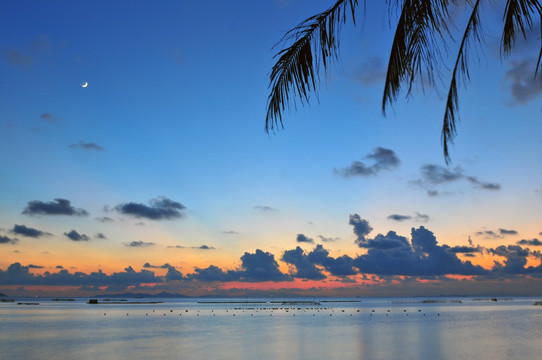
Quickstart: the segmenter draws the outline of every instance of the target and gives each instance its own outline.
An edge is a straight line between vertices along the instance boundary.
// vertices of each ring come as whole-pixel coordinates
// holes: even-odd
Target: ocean
[[[369,298],[335,299],[331,298],[237,299],[180,298],[172,299],[99,299],[99,304],[88,304],[89,299],[76,298],[71,301],[56,299],[17,299],[13,302],[0,302],[0,359],[58,360],[99,359],[260,359],[387,359],[432,359],[485,359],[489,360],[510,359],[539,359],[542,352],[542,306],[535,306],[538,298],[437,298]]]

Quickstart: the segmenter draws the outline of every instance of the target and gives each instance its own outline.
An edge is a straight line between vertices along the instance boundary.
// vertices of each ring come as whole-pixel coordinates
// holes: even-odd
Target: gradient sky
[[[452,164],[445,165],[440,140],[442,117],[457,43],[450,42],[441,67],[442,86],[416,87],[407,99],[403,93],[384,118],[380,107],[387,61],[396,18],[383,3],[369,1],[365,17],[359,6],[356,27],[349,20],[342,30],[340,62],[323,77],[318,97],[314,96],[310,106],[293,108],[285,117],[285,129],[269,135],[264,130],[269,75],[277,49],[273,47],[292,26],[331,5],[330,0],[192,1],[20,1],[1,2],[0,8],[0,292],[13,296],[70,294],[87,295],[132,291],[227,295],[281,294],[367,296],[462,294],[542,295],[542,191],[542,86],[533,76],[539,49],[540,21],[525,41],[520,37],[512,54],[506,59],[499,52],[502,10],[499,0],[483,8],[484,44],[470,57],[471,79],[460,89],[458,135],[451,149]],[[465,27],[465,5],[454,9],[454,20],[458,29]]]

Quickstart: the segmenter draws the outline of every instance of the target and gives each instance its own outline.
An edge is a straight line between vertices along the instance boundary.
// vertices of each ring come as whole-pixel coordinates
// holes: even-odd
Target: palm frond
[[[532,30],[533,26],[531,15],[536,9],[541,14],[542,8],[538,0],[508,0],[505,8],[505,12],[503,17],[504,23],[503,33],[501,42],[503,51],[507,54],[510,52],[514,45],[517,34],[521,33],[525,39],[526,35],[526,29]]]
[[[444,34],[448,34],[447,21],[449,0],[404,0],[396,29],[389,59],[382,103],[382,110],[385,115],[386,106],[396,100],[403,83],[408,83],[408,95],[416,77],[423,79],[423,75],[426,74],[426,80],[432,83],[435,69],[435,61],[440,58],[440,51],[437,37],[442,38]],[[394,5],[399,6],[397,0]]]
[[[446,106],[441,136],[441,141],[443,146],[443,150],[446,163],[450,163],[448,144],[453,142],[453,139],[456,133],[456,112],[458,108],[458,93],[457,86],[458,78],[461,74],[465,80],[469,78],[467,58],[469,42],[473,39],[481,42],[479,8],[480,0],[476,0],[459,47],[457,58],[453,69],[451,81],[447,98]]]
[[[311,91],[317,93],[317,83],[320,64],[326,69],[330,60],[336,59],[338,54],[340,26],[347,21],[349,11],[355,25],[355,9],[358,4],[358,0],[338,0],[333,6],[326,10],[305,20],[288,32],[279,43],[293,42],[290,46],[278,52],[275,56],[278,60],[272,69],[270,76],[270,84],[271,92],[268,98],[267,112],[265,124],[266,131],[272,130],[279,126],[283,127],[282,115],[291,102],[295,105],[297,96],[302,104],[309,101]],[[290,95],[293,90],[295,97]]]

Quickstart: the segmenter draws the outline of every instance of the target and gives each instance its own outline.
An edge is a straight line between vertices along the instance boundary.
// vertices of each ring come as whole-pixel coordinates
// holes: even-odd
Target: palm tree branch
[[[309,102],[310,91],[317,93],[317,81],[320,63],[326,70],[330,59],[337,59],[339,42],[338,38],[341,24],[345,23],[347,19],[348,8],[350,8],[352,19],[355,25],[355,9],[358,4],[358,0],[338,0],[333,6],[326,10],[305,20],[285,34],[284,38],[278,43],[293,42],[290,46],[281,50],[274,57],[279,57],[270,74],[270,86],[271,90],[268,100],[265,127],[266,131],[272,130],[279,126],[283,127],[282,115],[291,102],[295,105],[295,97],[291,98],[292,90],[302,103]]]
[[[481,36],[479,32],[480,20],[478,9],[481,0],[476,0],[459,47],[458,53],[452,73],[452,77],[447,98],[442,130],[441,137],[441,141],[443,146],[443,150],[446,163],[449,163],[450,159],[449,153],[448,144],[453,142],[453,139],[456,133],[456,112],[458,108],[458,91],[457,89],[458,75],[462,75],[465,80],[469,78],[467,59],[469,40],[474,38],[480,42]]]
[[[407,94],[409,94],[416,77],[423,79],[423,73],[427,75],[428,82],[433,83],[434,61],[440,54],[436,35],[443,37],[444,33],[449,33],[445,20],[448,15],[448,0],[405,0],[403,5],[396,29],[389,58],[382,102],[382,110],[385,115],[386,106],[396,101],[402,82],[408,82],[408,89]]]

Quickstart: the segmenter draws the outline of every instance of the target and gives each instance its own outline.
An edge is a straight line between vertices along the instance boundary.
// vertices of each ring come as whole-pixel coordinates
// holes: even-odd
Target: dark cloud
[[[483,236],[487,239],[492,238],[501,238],[501,235],[492,230],[486,230],[484,231],[480,231],[475,233],[475,235],[479,236]]]
[[[102,233],[97,233],[95,236],[95,238],[100,239],[107,239],[107,237]]]
[[[216,248],[212,247],[211,247],[207,245],[202,245],[198,247],[193,247],[193,248],[201,250],[213,250]]]
[[[4,271],[0,269],[0,285],[43,285],[66,286],[79,286],[106,287],[111,290],[126,290],[128,287],[151,283],[162,283],[162,278],[156,277],[153,272],[146,270],[138,272],[131,267],[124,268],[124,271],[108,275],[99,271],[88,274],[80,272],[70,273],[66,270],[62,269],[56,273],[45,272],[44,274],[31,274],[29,271],[30,267],[21,265],[20,263],[13,263]]]
[[[74,241],[88,241],[89,239],[89,237],[88,236],[84,234],[80,234],[76,231],[75,230],[71,230],[70,232],[63,234],[71,240]]]
[[[506,74],[506,78],[510,85],[511,94],[516,103],[520,104],[524,104],[542,94],[542,87],[538,78],[534,76],[534,73],[536,61],[529,59],[518,61],[510,61],[511,69]]]
[[[234,271],[230,271],[226,272],[214,265],[210,265],[210,266],[204,269],[199,268],[195,267],[195,273],[187,275],[188,280],[195,280],[205,282],[214,282],[216,281],[223,282],[239,280],[239,275]]]
[[[456,246],[449,248],[447,251],[451,253],[458,254],[467,254],[480,253],[483,251],[482,248],[475,247],[469,246]]]
[[[339,170],[335,168],[334,172],[342,177],[361,176],[366,176],[375,175],[382,170],[389,170],[398,167],[400,163],[400,161],[393,150],[377,147],[372,153],[368,154],[365,158],[375,162],[371,165],[367,165],[363,162],[354,160],[350,166]]]
[[[173,266],[168,263],[166,263],[162,265],[152,265],[148,262],[143,265],[143,268],[147,268],[162,269],[167,269]]]
[[[301,243],[308,243],[313,244],[314,242],[315,241],[311,238],[309,238],[303,234],[299,233],[296,238],[296,242]]]
[[[168,272],[166,273],[165,280],[168,281],[177,281],[184,280],[183,274],[177,270],[172,266],[171,265],[168,269]]]
[[[103,223],[114,222],[114,220],[112,218],[108,217],[97,217],[96,220]]]
[[[372,228],[369,224],[367,220],[363,219],[362,220],[358,214],[351,214],[349,217],[349,224],[353,226],[354,228],[354,233],[357,237],[356,243],[363,243],[365,240],[365,236],[369,234],[372,230]]]
[[[133,242],[128,242],[122,243],[126,246],[129,247],[146,247],[153,246],[156,244],[153,242],[135,241],[131,241]]]
[[[501,186],[497,183],[491,183],[479,181],[476,177],[469,176],[465,178],[475,187],[487,190],[500,190]]]
[[[422,179],[432,184],[439,184],[451,182],[456,181],[463,178],[462,170],[459,166],[452,170],[443,167],[439,165],[431,164],[426,164],[421,166]]]
[[[357,78],[362,84],[366,85],[370,85],[381,84],[383,80],[386,76],[386,66],[382,58],[373,58],[363,62],[361,66],[361,71]]]
[[[280,281],[291,280],[290,276],[282,273],[279,269],[278,264],[274,258],[273,254],[258,249],[253,253],[245,252],[241,258],[243,270],[237,271],[243,281]]]
[[[43,266],[39,265],[29,264],[28,267],[30,269],[40,269],[44,268]]]
[[[329,256],[329,252],[325,249],[324,249],[322,245],[318,244],[313,251],[310,252],[307,257],[311,263],[316,264],[322,266],[331,274],[335,276],[344,276],[353,275],[357,273],[353,268],[353,259],[346,255],[335,258]]]
[[[459,166],[451,169],[434,164],[424,164],[421,168],[421,178],[417,180],[412,181],[412,183],[427,189],[428,196],[437,196],[446,194],[450,194],[450,192],[442,192],[434,189],[434,186],[439,186],[465,179],[475,188],[486,190],[500,190],[502,185],[496,183],[480,181],[477,177],[465,175],[463,171]]]
[[[75,149],[79,148],[82,149],[86,150],[103,151],[104,149],[103,147],[93,142],[86,143],[80,140],[79,141],[78,143],[69,145],[70,148]]]
[[[500,228],[499,231],[500,234],[503,235],[516,235],[519,233],[515,230],[509,230]]]
[[[518,245],[538,246],[542,246],[542,241],[541,241],[536,238],[535,238],[531,240],[523,239],[517,242]]]
[[[500,256],[505,258],[504,263],[496,262],[492,270],[497,273],[510,274],[530,274],[534,272],[542,272],[542,264],[537,267],[530,266],[526,268],[527,262],[527,257],[530,255],[534,255],[529,249],[525,249],[517,245],[509,245],[507,246],[503,245],[493,249],[488,249],[488,252],[494,255]]]
[[[426,222],[430,220],[430,216],[416,212],[416,214],[414,217],[409,215],[393,214],[388,216],[387,219],[400,222],[408,220],[413,220],[417,221]]]
[[[463,262],[459,259],[454,251],[450,251],[450,247],[446,245],[439,246],[433,233],[422,226],[418,229],[412,228],[411,235],[411,244],[405,237],[397,235],[394,231],[390,231],[385,235],[379,234],[373,239],[366,238],[371,229],[367,221],[351,215],[350,224],[354,226],[354,232],[357,237],[356,242],[360,247],[368,249],[367,253],[353,260],[354,266],[358,268],[361,273],[381,275],[400,275],[423,276],[451,274],[470,275],[477,275],[487,273],[482,267],[473,265],[470,261]],[[360,232],[359,224],[364,224]]]
[[[2,235],[0,235],[0,244],[14,244],[18,242],[19,240],[16,238],[12,238]]]
[[[318,239],[319,237],[322,242],[334,242],[339,240],[341,239],[337,237],[335,238],[325,237],[321,235],[318,235]]]
[[[396,214],[392,214],[387,217],[387,219],[395,221],[399,221],[399,222],[412,219],[412,216]]]
[[[281,260],[289,264],[292,264],[295,268],[295,272],[291,275],[298,278],[313,280],[321,280],[327,277],[316,267],[314,263],[310,261],[309,256],[298,246],[293,250],[288,250],[283,253]]]
[[[37,238],[44,236],[48,236],[52,234],[33,228],[24,225],[20,225],[16,224],[11,231],[12,233],[28,237]]]
[[[519,233],[515,230],[509,230],[500,228],[496,231],[490,230],[479,231],[474,234],[478,236],[483,236],[487,239],[494,239],[503,238],[504,236],[511,235],[516,235]]]
[[[168,220],[185,217],[181,211],[186,209],[186,207],[179,203],[164,197],[159,197],[150,201],[150,206],[138,203],[131,202],[129,203],[121,204],[115,207],[115,210],[125,215],[129,215],[138,218],[146,218],[152,220],[161,220],[166,219]]]
[[[265,206],[257,205],[259,206],[254,206],[254,209],[257,210],[266,212],[269,211],[275,211],[277,210],[269,206]]]
[[[28,202],[27,206],[25,208],[22,213],[28,215],[57,215],[80,216],[87,216],[88,214],[87,210],[74,208],[71,204],[69,200],[64,199],[60,198],[56,198],[53,202],[44,202],[36,200]]]

